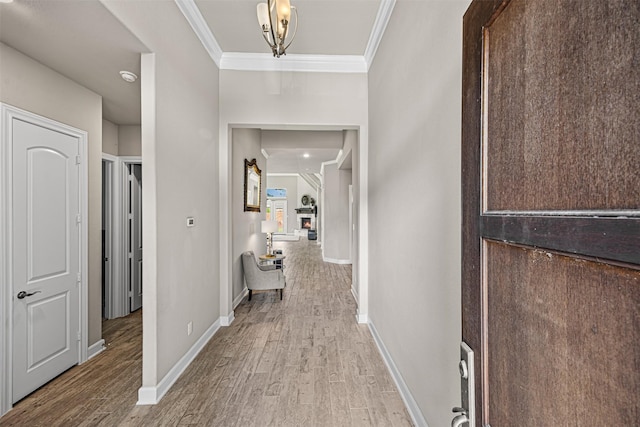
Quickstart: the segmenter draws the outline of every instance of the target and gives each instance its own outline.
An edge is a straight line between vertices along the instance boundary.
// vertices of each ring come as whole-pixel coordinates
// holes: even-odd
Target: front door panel
[[[640,4],[636,1],[534,1],[474,1],[465,15],[463,108],[463,338],[480,358],[476,367],[477,425],[506,426],[640,425],[640,345],[640,106]]]

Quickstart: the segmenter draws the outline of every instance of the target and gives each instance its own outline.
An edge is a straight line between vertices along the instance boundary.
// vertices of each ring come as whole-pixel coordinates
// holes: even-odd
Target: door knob
[[[460,414],[453,418],[451,425],[451,427],[460,427],[464,424],[470,421],[465,413],[462,414]]]
[[[36,291],[29,293],[28,293],[24,291],[20,291],[17,295],[18,300],[19,299],[23,299],[26,297],[28,297],[40,292],[42,291]]]

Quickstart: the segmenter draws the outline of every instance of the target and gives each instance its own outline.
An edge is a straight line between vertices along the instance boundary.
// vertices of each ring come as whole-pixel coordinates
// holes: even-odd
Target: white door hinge
[[[77,155],[76,158],[76,165],[80,165],[81,163],[81,159],[80,155]]]
[[[77,275],[77,283],[81,283],[82,279],[82,275],[81,272],[78,272]]]
[[[77,214],[79,215],[76,215],[76,223],[79,224],[83,221],[82,220],[81,214]]]
[[[80,341],[81,341],[81,331],[78,331],[77,334],[77,340]]]

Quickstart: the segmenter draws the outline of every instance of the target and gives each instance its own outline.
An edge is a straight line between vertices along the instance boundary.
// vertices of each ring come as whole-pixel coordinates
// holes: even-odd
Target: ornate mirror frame
[[[258,165],[255,158],[250,161],[245,158],[244,179],[244,212],[260,212],[261,196],[261,170],[256,166]]]

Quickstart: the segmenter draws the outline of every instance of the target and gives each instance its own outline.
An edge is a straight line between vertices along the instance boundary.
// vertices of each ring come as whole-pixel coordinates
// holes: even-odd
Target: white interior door
[[[103,318],[107,319],[111,318],[112,309],[111,305],[112,295],[111,297],[112,284],[113,262],[112,245],[113,241],[112,237],[113,233],[112,225],[113,221],[112,215],[113,209],[113,187],[112,189],[113,162],[108,160],[103,159],[102,162],[102,314]]]
[[[350,254],[349,258],[353,263],[354,245],[354,238],[355,230],[353,214],[354,209],[353,185],[349,185],[349,242]]]
[[[13,118],[12,159],[12,276],[13,316],[12,339],[12,402],[17,401],[72,366],[79,362],[80,321],[79,299],[81,278],[80,249],[80,174],[79,159],[80,139],[75,136]]]
[[[129,255],[129,271],[130,309],[131,312],[138,310],[142,307],[142,294],[143,290],[142,275],[142,264],[143,260],[142,255],[142,164],[129,164],[129,196],[128,200],[129,206],[128,231]]]

